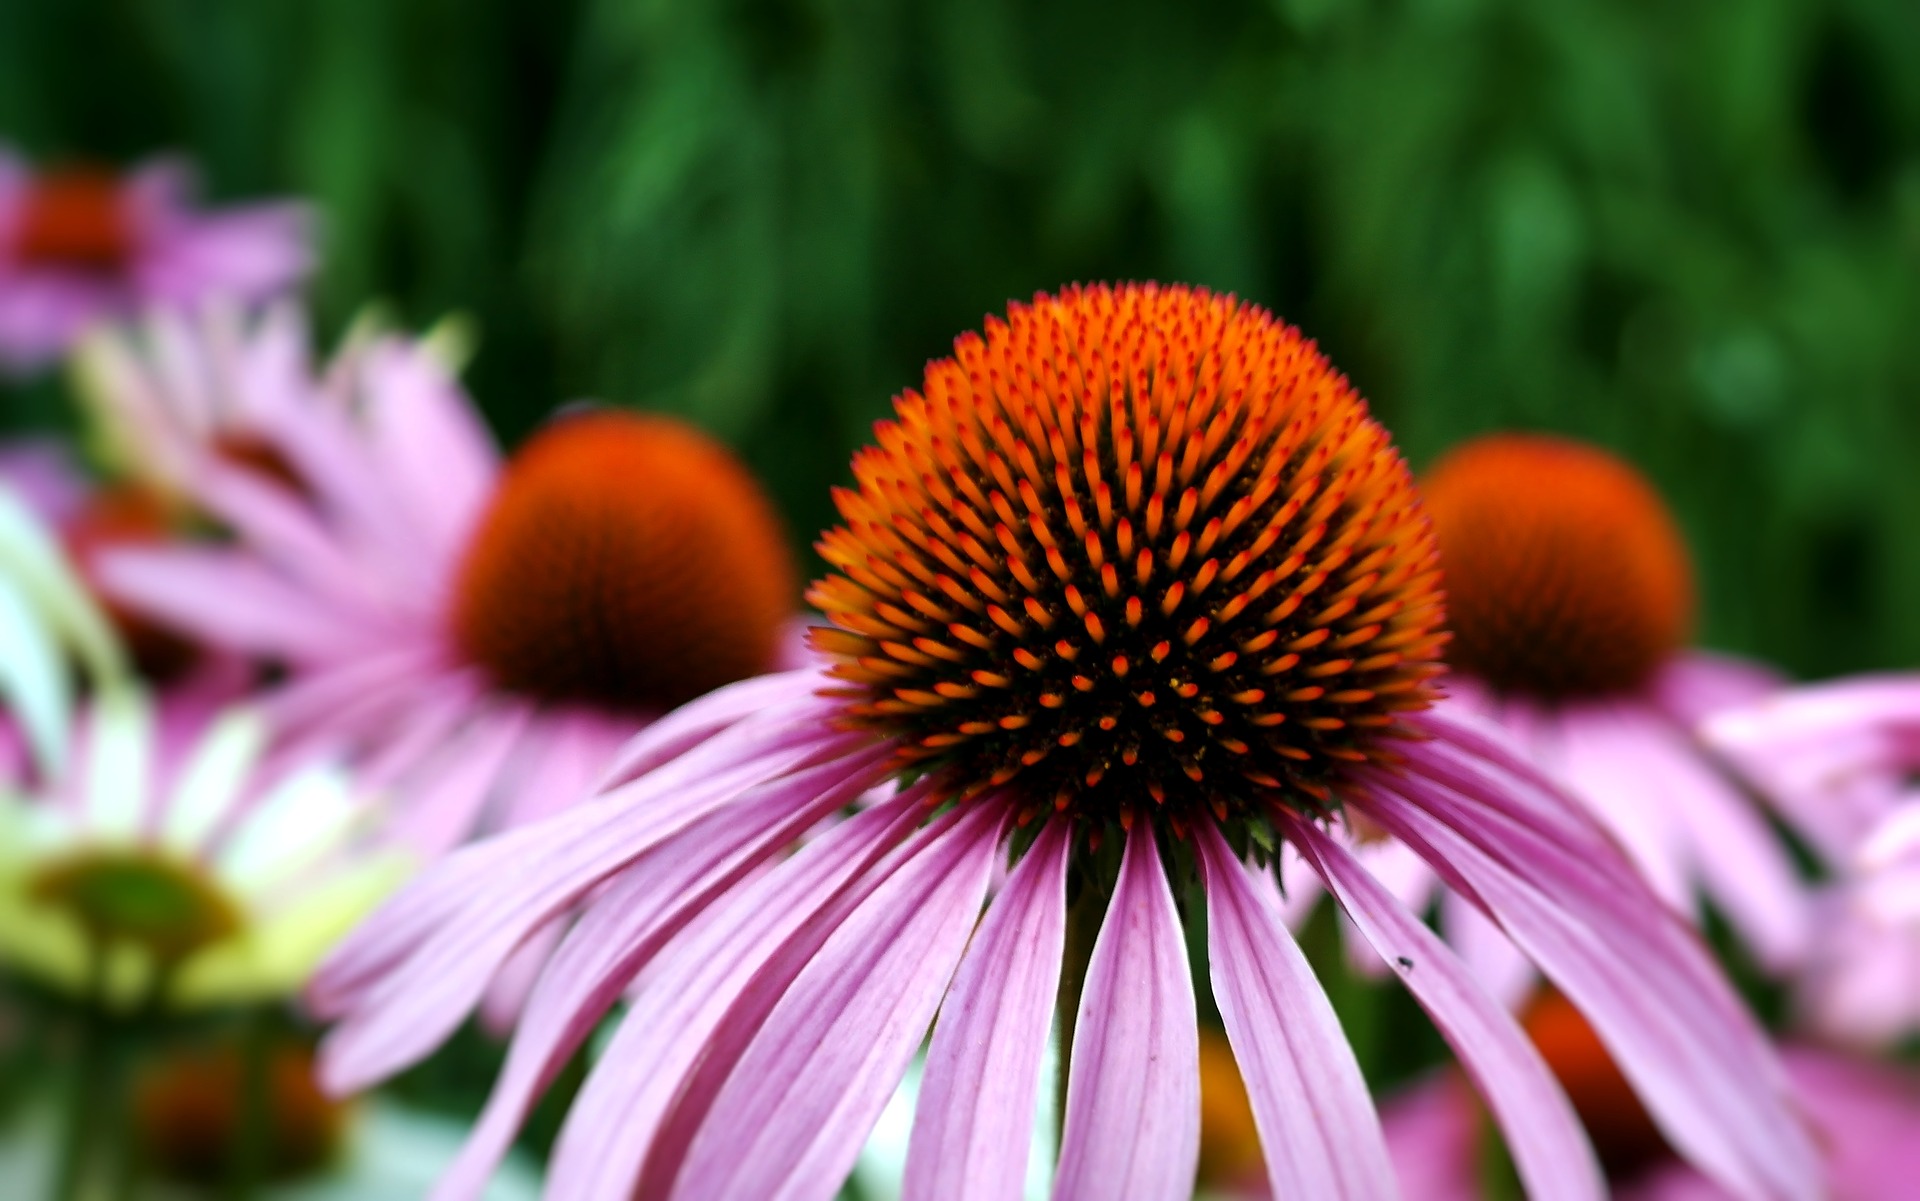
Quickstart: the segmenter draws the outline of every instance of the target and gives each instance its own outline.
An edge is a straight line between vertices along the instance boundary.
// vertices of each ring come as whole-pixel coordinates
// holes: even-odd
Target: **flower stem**
[[[106,949],[96,941],[90,954],[87,985],[81,1004],[75,1056],[66,1106],[62,1119],[56,1168],[49,1195],[52,1201],[75,1201],[84,1196],[94,1156],[95,1138],[102,1126],[102,1115],[110,1110],[115,1071],[105,1001]]]
[[[241,1039],[240,1121],[229,1169],[227,1196],[230,1201],[249,1201],[256,1193],[263,1175],[267,1149],[265,1144],[272,1134],[267,1112],[272,1103],[270,1084],[271,1039],[268,1016],[263,1009],[245,1016]]]

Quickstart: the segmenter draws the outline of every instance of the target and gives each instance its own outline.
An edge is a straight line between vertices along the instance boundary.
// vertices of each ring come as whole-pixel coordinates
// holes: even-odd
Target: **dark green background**
[[[1303,325],[1357,381],[1420,465],[1458,436],[1498,426],[1550,427],[1602,440],[1644,464],[1680,508],[1706,577],[1705,638],[1814,673],[1920,663],[1920,7],[1909,0],[1430,0],[1426,3],[935,0],[931,3],[633,0],[0,0],[0,135],[33,153],[124,160],[172,146],[199,158],[217,198],[300,192],[324,206],[328,233],[317,307],[331,330],[376,298],[413,324],[463,311],[482,331],[471,385],[504,436],[518,437],[558,401],[585,395],[687,413],[740,446],[778,494],[801,538],[828,520],[827,488],[888,398],[987,310],[1071,279],[1159,276],[1239,291]]]

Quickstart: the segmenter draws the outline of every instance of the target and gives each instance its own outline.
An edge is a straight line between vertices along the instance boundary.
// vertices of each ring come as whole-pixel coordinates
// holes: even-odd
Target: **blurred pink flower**
[[[1458,959],[1326,831],[1336,804],[1403,839],[1507,932],[1591,1016],[1675,1146],[1748,1198],[1814,1198],[1817,1164],[1769,1047],[1693,934],[1663,907],[1589,815],[1471,721],[1424,708],[1441,630],[1431,540],[1405,468],[1357,395],[1297,332],[1226,296],[1143,284],[1042,296],[960,340],[860,454],[821,552],[836,569],[809,594],[832,622],[814,640],[833,665],[748,680],[683,706],[623,749],[599,796],[551,818],[456,851],[369,921],[317,977],[311,1000],[339,1022],[324,1048],[323,1071],[348,1090],[417,1062],[457,1027],[525,939],[578,909],[531,994],[501,1077],[439,1199],[475,1196],[537,1097],[623,996],[629,1007],[576,1098],[550,1163],[549,1196],[830,1199],[932,1026],[904,1183],[907,1198],[993,1201],[1020,1196],[1045,1047],[1067,957],[1083,953],[1055,1195],[1063,1201],[1183,1201],[1192,1194],[1201,1141],[1197,1008],[1178,898],[1204,899],[1212,991],[1246,1085],[1275,1195],[1319,1199],[1389,1198],[1396,1190],[1379,1120],[1337,1016],[1288,930],[1260,846],[1291,843],[1436,1022],[1487,1099],[1535,1196],[1595,1201],[1604,1187],[1572,1114],[1518,1027]]]
[[[1834,1042],[1880,1048],[1920,1032],[1920,803],[1908,803],[1895,811],[1863,841],[1846,873],[1830,886],[1824,899],[1825,934],[1800,981],[1801,1020]]]
[[[1791,689],[1753,705],[1722,713],[1706,724],[1704,732],[1793,818],[1834,875],[1820,899],[1823,935],[1798,983],[1802,1020],[1827,1038],[1853,1045],[1883,1045],[1920,1030],[1920,797],[1911,781],[1920,763],[1920,677],[1890,675],[1865,677]]]
[[[176,159],[154,159],[121,177],[90,167],[59,167],[36,171],[0,146],[0,370],[30,371],[56,358],[89,328],[104,320],[124,318],[146,308],[193,305],[217,297],[250,302],[280,293],[303,279],[313,265],[311,217],[304,204],[278,202],[202,212],[195,207],[192,173]]]
[[[692,692],[782,664],[794,652],[794,569],[770,507],[748,475],[723,449],[675,422],[606,410],[562,416],[504,465],[476,410],[430,346],[384,335],[351,346],[318,378],[308,366],[296,315],[280,312],[253,323],[159,321],[145,340],[115,339],[95,363],[96,405],[159,435],[166,475],[188,502],[232,532],[230,541],[107,550],[95,556],[105,588],[120,604],[205,644],[273,664],[286,674],[260,701],[285,753],[337,750],[395,799],[397,838],[432,856],[484,826],[513,825],[582,797],[619,743]]]
[[[1435,522],[1453,632],[1446,707],[1496,722],[1541,767],[1588,805],[1666,902],[1686,914],[1714,904],[1764,968],[1783,975],[1801,963],[1809,947],[1811,899],[1789,852],[1753,799],[1696,734],[1697,723],[1717,710],[1754,701],[1780,687],[1779,677],[1764,667],[1684,647],[1693,607],[1691,567],[1685,546],[1660,497],[1633,468],[1596,448],[1560,438],[1509,434],[1470,440],[1442,459],[1420,482]],[[1438,902],[1442,928],[1499,994],[1516,1001],[1530,989],[1534,975],[1514,949],[1403,847],[1364,839],[1359,850],[1416,909]],[[1291,901],[1296,917],[1314,902],[1309,877],[1306,891]]]

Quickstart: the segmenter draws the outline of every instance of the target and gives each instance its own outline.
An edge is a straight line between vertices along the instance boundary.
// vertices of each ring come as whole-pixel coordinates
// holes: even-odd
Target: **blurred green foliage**
[[[827,489],[887,399],[987,310],[1074,278],[1177,277],[1237,291],[1301,323],[1357,381],[1420,465],[1461,435],[1507,425],[1567,430],[1615,446],[1650,470],[1680,509],[1703,566],[1706,640],[1771,656],[1807,674],[1920,662],[1920,77],[1920,7],[1907,0],[1374,0],[1063,0],[1059,2],[816,0],[0,0],[0,135],[35,153],[123,159],[174,146],[200,159],[216,197],[303,192],[325,207],[328,245],[318,307],[332,329],[377,297],[417,324],[462,309],[481,324],[473,387],[505,436],[518,436],[558,401],[584,395],[687,413],[740,445],[780,497],[800,538],[829,520]]]

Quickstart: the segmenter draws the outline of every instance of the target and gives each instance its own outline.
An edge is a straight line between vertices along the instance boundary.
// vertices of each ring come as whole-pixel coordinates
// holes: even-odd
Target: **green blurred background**
[[[686,413],[738,445],[770,483],[803,539],[829,519],[827,492],[886,400],[988,310],[1075,278],[1162,277],[1238,291],[1304,326],[1355,379],[1419,466],[1460,436],[1503,425],[1564,430],[1610,444],[1646,467],[1679,508],[1703,566],[1706,641],[1770,656],[1808,674],[1920,663],[1920,3],[1902,0],[1435,0],[1419,3],[1265,0],[878,3],[874,0],[0,0],[0,136],[32,154],[124,160],[175,147],[199,159],[216,198],[303,193],[324,207],[327,239],[317,309],[333,331],[374,298],[417,325],[457,310],[474,318],[483,338],[470,383],[503,436],[519,437],[559,400],[587,396]]]

